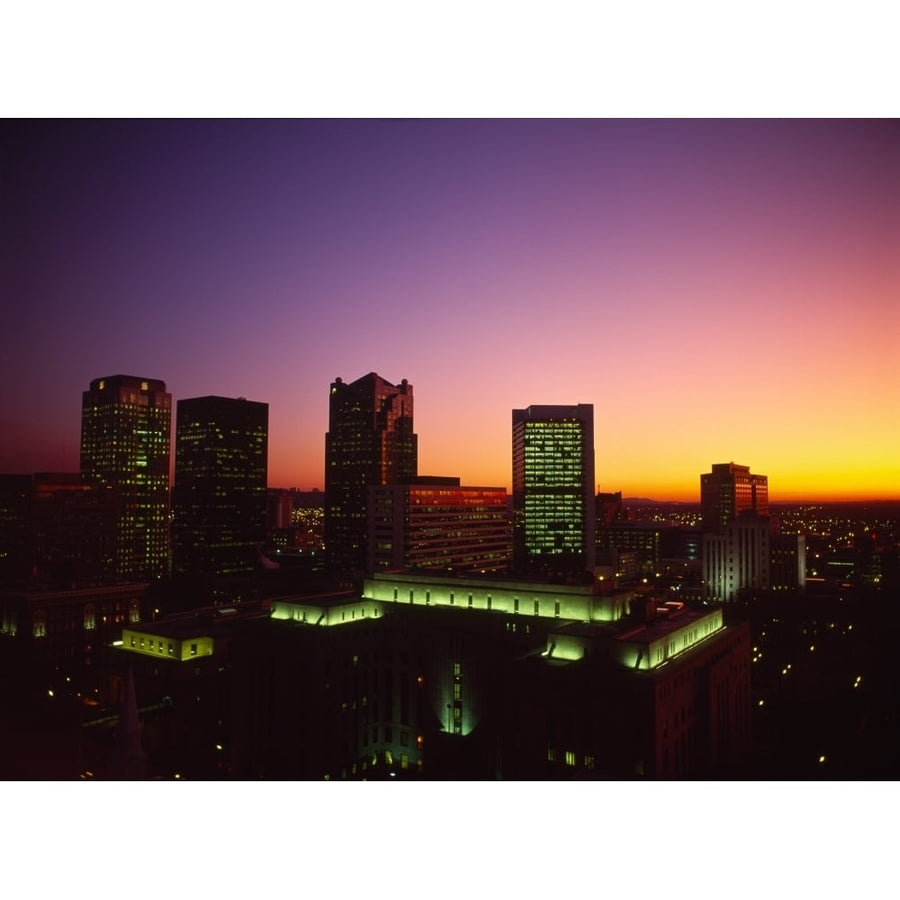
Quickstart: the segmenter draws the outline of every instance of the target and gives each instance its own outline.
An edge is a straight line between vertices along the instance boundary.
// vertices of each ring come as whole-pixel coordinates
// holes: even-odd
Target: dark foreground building
[[[750,641],[747,625],[725,626],[721,608],[692,610],[679,603],[655,604],[639,591],[602,596],[589,586],[388,573],[367,579],[363,595],[273,599],[270,619],[251,622],[233,638],[231,660],[234,683],[233,768],[236,777],[290,779],[416,777],[432,779],[641,778],[701,777],[727,774],[749,749]]]

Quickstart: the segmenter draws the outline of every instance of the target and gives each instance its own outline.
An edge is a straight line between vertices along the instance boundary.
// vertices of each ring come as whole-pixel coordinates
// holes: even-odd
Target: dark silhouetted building
[[[62,583],[101,579],[108,580],[115,576],[117,506],[115,502],[115,492],[95,485],[88,485],[78,473],[36,473],[33,477],[32,548],[35,571]]]
[[[84,676],[95,664],[104,646],[121,636],[123,627],[141,621],[146,584],[95,585],[70,589],[57,589],[34,582],[24,587],[0,591],[0,670],[14,673],[22,690],[39,687],[60,690],[68,677],[84,686]]]
[[[625,511],[623,507],[621,490],[618,492],[597,492],[595,499],[596,507],[597,527],[598,533],[602,528],[625,519]]]
[[[598,550],[620,556],[624,554],[633,554],[636,565],[635,577],[653,578],[660,572],[660,544],[663,528],[650,522],[636,522],[618,521],[598,529]]]
[[[266,538],[267,490],[268,404],[246,400],[208,396],[182,400],[177,403],[175,473],[173,495],[173,567],[175,572],[211,575],[232,575],[253,571],[258,565],[258,557]]]
[[[770,587],[773,591],[795,593],[805,590],[806,584],[806,538],[805,534],[787,533],[770,534],[770,554],[771,558]]]
[[[19,578],[29,574],[32,567],[32,551],[30,538],[33,491],[32,476],[27,474],[0,474],[0,578]]]
[[[121,640],[106,653],[106,664],[98,669],[99,699],[106,707],[115,709],[128,699],[129,682],[134,682],[142,720],[142,743],[158,774],[171,778],[175,774],[192,779],[223,777],[231,750],[232,684],[230,673],[230,645],[234,632],[250,620],[269,617],[267,607],[253,600],[230,606],[204,607],[143,624],[131,624],[120,629]],[[104,708],[97,709],[97,728],[108,727]]]
[[[510,554],[509,513],[506,488],[461,486],[458,478],[428,478],[423,475],[409,484],[370,487],[369,512],[369,571],[385,569],[431,568],[456,572],[504,572],[508,570]]]
[[[702,530],[706,533],[722,533],[733,520],[748,511],[764,517],[769,515],[767,476],[750,474],[749,467],[730,463],[713,464],[709,473],[701,474],[701,504]]]
[[[119,580],[150,579],[165,576],[169,571],[169,533],[168,529],[171,422],[171,398],[163,381],[117,375],[92,381],[82,400],[81,455],[81,472],[87,482],[111,492],[116,509],[114,571]]]
[[[115,492],[102,486],[87,484],[79,473],[36,473],[32,475],[0,475],[0,573],[17,577],[35,576],[58,585],[68,585],[83,581],[115,580],[117,508]]]
[[[291,492],[283,489],[267,489],[267,528],[271,530],[291,528],[293,505]]]
[[[513,485],[513,567],[516,572],[581,572],[595,568],[596,505],[594,483],[593,404],[579,404],[572,406],[532,406],[512,411]]]
[[[374,373],[370,373],[347,385],[339,378],[330,386],[329,425],[325,443],[325,550],[329,569],[336,573],[359,574],[365,570],[367,559],[368,487],[400,483],[417,474],[417,437],[413,430],[413,389],[406,379],[396,386]]]

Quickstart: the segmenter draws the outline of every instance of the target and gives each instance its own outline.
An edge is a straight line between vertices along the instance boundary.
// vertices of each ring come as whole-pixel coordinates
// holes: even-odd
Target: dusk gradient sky
[[[769,477],[771,500],[900,498],[900,124],[896,121],[383,120],[263,121],[6,121],[2,126],[0,282],[3,330],[0,387],[0,472],[77,471],[81,394],[92,379],[121,373],[163,379],[175,400],[211,394],[268,402],[270,409],[269,485],[323,489],[329,384],[338,376],[349,382],[369,372],[413,384],[420,473],[459,476],[465,485],[511,485],[511,409],[536,404],[595,404],[596,477],[600,489],[659,499],[698,500],[700,473],[731,459]]]

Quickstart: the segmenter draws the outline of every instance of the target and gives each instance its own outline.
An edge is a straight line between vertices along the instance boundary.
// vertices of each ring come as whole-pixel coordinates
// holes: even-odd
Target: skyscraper
[[[117,375],[92,381],[82,400],[81,471],[86,481],[111,492],[116,510],[115,556],[113,570],[119,580],[156,578],[168,574],[168,526],[171,423],[171,398],[163,381]]]
[[[268,404],[245,400],[208,396],[182,400],[177,403],[175,476],[173,494],[173,568],[175,572],[223,575],[252,571],[256,565],[258,551],[266,536]]]
[[[367,551],[367,500],[369,486],[399,483],[417,474],[417,436],[413,431],[413,389],[406,379],[396,386],[372,372],[349,384],[337,378],[330,388],[329,427],[325,444],[325,549],[329,568],[335,572],[358,573],[365,571]]]
[[[767,476],[751,474],[748,466],[737,465],[732,462],[712,465],[710,473],[701,474],[701,508],[703,532],[721,534],[734,519],[749,511],[763,517],[768,516],[768,489]]]
[[[703,540],[703,577],[706,595],[710,599],[732,603],[744,590],[765,590],[769,589],[770,561],[767,476],[750,474],[749,467],[730,462],[712,465],[709,473],[701,474],[701,505]]]
[[[513,438],[513,565],[517,572],[575,573],[593,569],[595,564],[595,504],[594,479],[593,404],[580,404],[572,406],[532,406],[512,412]]]

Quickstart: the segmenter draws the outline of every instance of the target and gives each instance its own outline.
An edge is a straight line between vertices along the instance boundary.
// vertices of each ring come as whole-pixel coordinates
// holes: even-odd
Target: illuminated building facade
[[[175,478],[173,493],[173,566],[175,572],[214,575],[231,575],[253,571],[257,566],[258,553],[266,538],[267,490],[268,404],[242,399],[208,396],[178,401],[177,405]]]
[[[762,518],[752,514],[743,515],[726,526],[722,533],[703,534],[703,579],[707,599],[729,603],[738,599],[739,592],[746,590],[768,590],[770,583],[770,527],[768,518]]]
[[[92,381],[82,400],[81,453],[81,472],[88,483],[112,492],[117,509],[113,571],[119,580],[159,578],[169,572],[168,530],[171,423],[171,398],[163,381],[117,375]]]
[[[731,521],[747,512],[751,512],[764,517],[769,515],[767,476],[751,474],[748,466],[737,465],[732,462],[712,465],[711,472],[701,474],[701,503],[702,529],[704,533],[722,533]]]
[[[372,486],[402,483],[417,474],[417,436],[413,430],[413,389],[406,379],[396,386],[373,372],[349,384],[338,378],[330,386],[329,427],[325,441],[325,547],[328,566],[335,573],[358,574],[364,571],[367,562],[368,488]]]
[[[368,572],[383,569],[431,568],[456,572],[507,572],[510,554],[509,514],[506,488],[460,486],[459,478],[427,479],[423,477],[410,484],[376,486],[369,489]]]
[[[532,406],[512,412],[513,486],[513,567],[516,572],[578,572],[593,571],[595,564],[596,504],[594,488],[593,404],[580,404],[572,406]]]

